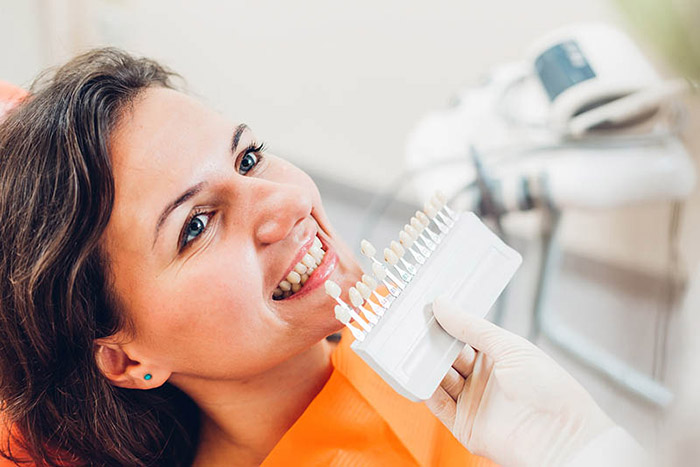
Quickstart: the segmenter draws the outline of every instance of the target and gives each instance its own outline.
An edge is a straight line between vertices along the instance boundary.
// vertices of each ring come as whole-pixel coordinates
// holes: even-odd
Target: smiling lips
[[[315,236],[311,248],[295,266],[285,279],[281,281],[277,288],[273,292],[273,300],[281,300],[290,297],[303,288],[310,276],[321,263],[326,253],[318,236]]]

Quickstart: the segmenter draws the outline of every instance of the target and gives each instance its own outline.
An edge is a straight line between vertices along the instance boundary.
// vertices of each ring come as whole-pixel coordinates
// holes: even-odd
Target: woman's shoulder
[[[353,352],[349,345],[353,337],[346,331],[333,354],[334,371],[326,385],[294,425],[285,435],[265,461],[264,466],[285,465],[293,458],[300,464],[327,465],[437,465],[484,466],[493,464],[468,452],[432,414],[424,404],[413,402],[399,395]]]

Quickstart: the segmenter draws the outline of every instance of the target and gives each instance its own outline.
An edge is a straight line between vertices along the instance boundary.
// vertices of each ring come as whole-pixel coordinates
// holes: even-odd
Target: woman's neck
[[[197,404],[202,412],[202,423],[195,465],[259,465],[320,391],[332,373],[331,354],[332,346],[324,339],[303,353],[252,379],[241,381],[199,381],[195,384],[184,384],[182,388]]]

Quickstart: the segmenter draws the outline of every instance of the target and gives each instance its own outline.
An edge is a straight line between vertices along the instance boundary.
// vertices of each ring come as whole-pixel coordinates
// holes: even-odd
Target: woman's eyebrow
[[[207,182],[202,181],[193,186],[188,189],[177,198],[167,205],[162,212],[156,224],[154,235],[153,246],[154,248],[157,241],[162,226],[165,222],[168,216],[178,207],[199,193],[205,186]]]
[[[232,139],[231,147],[231,151],[234,156],[236,156],[235,155],[240,138],[243,133],[248,127],[245,123],[241,123],[235,128]]]
[[[177,208],[200,192],[205,186],[207,182],[200,182],[188,189],[177,198],[166,206],[159,217],[155,227],[153,243],[152,248],[154,248],[159,236],[160,231],[168,216]],[[235,156],[238,144],[243,133],[248,127],[244,122],[235,127],[232,137],[231,144],[231,154]]]

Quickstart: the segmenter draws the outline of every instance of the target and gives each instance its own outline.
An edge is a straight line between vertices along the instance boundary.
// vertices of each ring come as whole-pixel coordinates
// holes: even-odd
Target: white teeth
[[[393,266],[397,264],[399,260],[398,257],[395,252],[385,247],[384,252],[384,258],[386,262]]]
[[[430,223],[430,221],[426,214],[420,211],[416,211],[415,216],[423,226],[423,227],[427,227]],[[420,232],[424,229],[419,229]]]
[[[354,287],[349,287],[348,292],[351,304],[357,308],[359,308],[363,306],[364,300],[362,296],[358,290]]]
[[[404,256],[405,252],[404,248],[397,242],[395,241],[391,241],[390,246],[391,250],[400,258],[400,257]]]
[[[382,280],[387,276],[386,271],[383,266],[379,263],[373,263],[372,266],[372,270],[375,277],[381,281]]]
[[[405,231],[401,231],[399,234],[400,243],[406,248],[410,248],[411,247],[413,243],[413,239],[411,235],[410,235]]]
[[[293,269],[288,275],[273,292],[273,298],[278,299],[286,298],[299,290],[305,284],[309,277],[322,261],[325,255],[322,244],[319,238],[315,236],[312,246],[299,263],[296,264]]]
[[[364,300],[368,300],[371,296],[372,291],[371,290],[368,286],[363,283],[358,281],[355,286],[358,291]]]
[[[362,277],[362,282],[368,287],[372,290],[376,289],[378,285],[377,281],[373,278],[367,274],[363,274]]]
[[[364,239],[361,242],[361,251],[364,256],[372,258],[376,253],[376,250],[374,246],[368,241]]]
[[[351,318],[350,314],[345,308],[340,305],[336,305],[334,309],[335,313],[335,317],[342,323],[346,325],[348,324]]]
[[[291,283],[292,285],[296,284],[300,284],[301,278],[300,274],[295,271],[291,271],[287,277],[287,281]]]
[[[301,262],[308,268],[313,268],[316,264],[316,262],[313,256],[308,253],[306,253],[303,258]]]
[[[310,253],[313,257],[316,263],[320,263],[323,258],[323,253],[321,249],[314,247],[310,248]]]
[[[424,226],[422,222],[417,218],[413,216],[410,220],[410,227],[412,227],[418,234],[424,230]]]
[[[331,280],[327,280],[324,285],[326,290],[327,294],[333,298],[337,298],[340,296],[341,292],[340,286],[338,284]]]
[[[432,218],[436,217],[437,213],[435,208],[428,202],[427,201],[424,207],[424,211],[428,217],[432,219]]]

